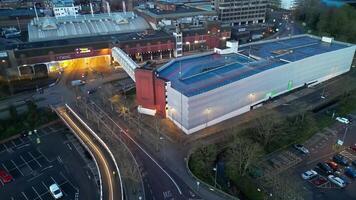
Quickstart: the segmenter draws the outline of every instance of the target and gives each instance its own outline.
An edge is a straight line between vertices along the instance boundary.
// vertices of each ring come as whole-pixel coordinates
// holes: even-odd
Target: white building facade
[[[167,117],[171,120],[188,135],[202,129],[251,110],[255,106],[271,98],[303,86],[317,84],[347,72],[350,70],[356,47],[351,44],[340,49],[307,57],[293,62],[287,62],[283,65],[259,72],[241,79],[205,92],[190,96],[184,95],[183,93],[172,87],[171,82],[168,81],[166,85]]]

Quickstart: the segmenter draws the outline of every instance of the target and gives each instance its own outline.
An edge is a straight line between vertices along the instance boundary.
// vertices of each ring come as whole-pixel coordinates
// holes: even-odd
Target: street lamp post
[[[215,171],[214,185],[215,189],[216,188],[217,182],[217,163],[214,169],[213,167],[213,171]]]
[[[346,135],[348,130],[348,126],[346,126],[345,130],[342,141],[345,142]]]
[[[163,156],[163,160],[164,162],[166,158],[165,153],[165,144],[164,146],[165,142],[165,138],[161,136],[160,138],[159,138],[162,143],[162,150]]]
[[[207,118],[206,123],[206,127],[208,127],[209,118],[210,112],[211,114],[211,109],[209,108],[207,108],[206,111]]]

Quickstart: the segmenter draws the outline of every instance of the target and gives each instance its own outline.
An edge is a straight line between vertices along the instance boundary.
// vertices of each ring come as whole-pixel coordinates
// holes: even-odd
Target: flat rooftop
[[[126,33],[106,35],[86,37],[74,38],[63,39],[46,41],[33,42],[29,42],[17,44],[5,44],[5,49],[14,49],[23,50],[30,49],[49,48],[54,47],[52,48],[57,48],[64,47],[68,45],[83,45],[92,43],[96,43],[103,42],[101,43],[116,42],[120,43],[123,42],[131,42],[136,41],[139,39],[140,41],[155,40],[159,41],[163,38],[169,38],[173,37],[173,36],[163,31],[154,31],[151,33],[138,32],[130,33]],[[0,42],[1,45],[1,39]]]
[[[271,40],[253,43],[241,46],[239,49],[239,53],[225,54],[206,53],[204,54],[184,57],[176,59],[157,69],[158,76],[170,82],[172,87],[186,96],[193,96],[222,86],[270,69],[281,66],[290,62],[294,62],[308,57],[352,46],[349,44],[338,42],[327,43],[316,37],[308,35],[302,35],[290,38],[286,38],[275,40]]]
[[[168,18],[169,19],[174,18],[187,17],[191,17],[201,15],[205,16],[206,15],[210,16],[215,15],[216,15],[216,12],[212,10],[207,10],[202,8],[190,6],[182,5],[176,5],[176,9],[175,11],[167,10],[163,10],[156,8],[152,8],[138,9],[145,14],[155,18],[162,19]]]

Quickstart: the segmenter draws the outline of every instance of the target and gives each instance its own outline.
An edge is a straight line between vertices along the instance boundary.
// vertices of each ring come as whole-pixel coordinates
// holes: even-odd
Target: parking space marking
[[[22,172],[17,166],[13,160],[10,160],[14,165],[16,169],[20,172],[23,177],[24,175]]]
[[[41,168],[42,166],[38,161],[32,154],[33,153],[29,152],[27,153],[32,157],[32,161],[33,159]],[[39,158],[42,156],[37,157]]]
[[[51,162],[53,161],[51,161],[42,153],[40,149],[36,150],[47,160],[45,161]],[[40,157],[40,156],[39,155],[39,157]]]
[[[30,168],[32,173],[33,171],[33,170],[28,163],[22,156],[21,154],[20,157],[23,161],[25,164],[23,165],[27,165],[29,168],[29,170]],[[33,160],[32,158],[31,162]]]
[[[70,181],[64,176],[62,172],[60,172],[60,174],[64,179],[64,180],[70,184],[74,189],[78,190],[78,188],[73,185],[71,181]],[[63,182],[63,184],[64,184],[64,183]]]
[[[32,188],[35,192],[39,198],[40,199],[42,200],[41,196],[32,185]],[[36,199],[37,199],[37,198],[36,197]]]
[[[24,196],[26,200],[29,200],[25,193],[23,192],[20,193]]]
[[[346,150],[344,150],[340,152],[340,154],[346,157],[351,160],[356,160],[356,156],[355,155],[351,153]]]
[[[1,185],[4,186],[4,182],[3,184],[2,180],[0,180]]]
[[[9,151],[9,149],[4,142],[3,146],[5,147],[6,151]]]
[[[9,171],[6,166],[2,163],[3,168],[8,172],[9,172]]]

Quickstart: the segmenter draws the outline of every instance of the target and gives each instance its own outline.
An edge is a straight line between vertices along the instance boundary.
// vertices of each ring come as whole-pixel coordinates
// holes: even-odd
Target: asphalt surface
[[[178,176],[182,174],[177,174],[172,171],[164,162],[150,152],[148,147],[144,144],[134,139],[129,133],[129,128],[125,125],[116,120],[115,121],[117,126],[120,131],[116,132],[117,136],[126,144],[136,159],[143,168],[142,172],[146,199],[200,199],[198,195],[194,193],[192,189]],[[90,106],[96,110],[99,116],[109,117],[100,107],[96,106]]]
[[[81,157],[75,149],[81,147],[75,147],[75,143],[69,141],[67,136],[71,135],[63,124],[59,123],[39,129],[37,133],[33,133],[33,135],[16,138],[0,145],[0,168],[6,171],[14,177],[13,181],[9,183],[4,183],[0,181],[0,198],[6,200],[49,200],[54,199],[49,192],[49,186],[54,183],[58,184],[64,194],[63,200],[75,199],[84,200],[98,199],[99,195],[98,186],[93,178],[93,173],[87,167],[87,162],[83,159],[89,159]]]
[[[339,123],[337,123],[333,126],[329,128],[335,133],[333,137],[327,140],[316,143],[312,146],[308,146],[311,150],[311,153],[301,164],[290,170],[294,172],[294,176],[304,187],[306,194],[306,199],[325,200],[343,199],[347,200],[356,199],[356,181],[351,178],[347,178],[351,183],[347,187],[342,189],[329,181],[321,186],[316,186],[311,183],[307,181],[301,180],[300,174],[310,169],[314,169],[317,163],[332,160],[333,155],[339,153],[345,156],[350,162],[356,159],[356,153],[347,148],[350,146],[356,144],[356,135],[353,133],[356,133],[356,124],[346,125]],[[346,126],[349,129],[346,133],[345,141],[344,145],[339,148],[335,148],[335,145],[338,139],[342,139],[344,136]],[[339,171],[343,172],[344,168],[345,167],[339,166],[340,167]],[[354,120],[356,119],[356,115],[353,116]],[[327,177],[325,174],[321,174],[322,176]]]
[[[123,194],[121,190],[122,189],[121,184],[121,178],[118,174],[115,163],[111,158],[111,156],[105,147],[99,142],[97,140],[92,134],[89,130],[82,122],[78,120],[77,116],[63,107],[56,109],[64,122],[71,128],[74,133],[81,138],[81,139],[88,147],[93,154],[98,164],[99,169],[101,173],[102,191],[102,198],[109,200],[115,200],[122,199]]]

